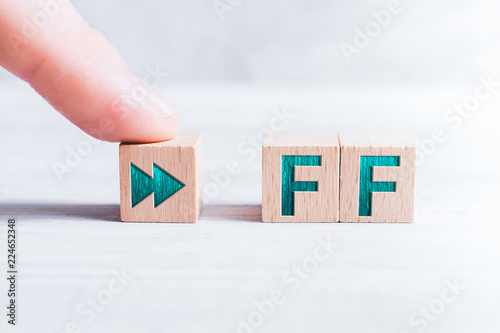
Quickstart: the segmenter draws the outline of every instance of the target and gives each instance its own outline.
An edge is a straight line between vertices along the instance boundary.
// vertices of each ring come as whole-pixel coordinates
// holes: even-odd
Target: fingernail
[[[148,107],[152,108],[165,117],[175,116],[179,114],[176,108],[164,97],[160,93],[155,90],[151,90],[153,91],[149,91],[146,100]]]
[[[143,99],[143,103],[146,108],[150,111],[157,112],[160,116],[167,117],[176,116],[179,114],[176,108],[161,94],[155,89],[142,80],[137,79],[136,83],[140,86],[142,91],[145,95]]]

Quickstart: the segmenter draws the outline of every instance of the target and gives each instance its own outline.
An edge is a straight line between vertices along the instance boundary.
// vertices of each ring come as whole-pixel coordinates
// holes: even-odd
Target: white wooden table
[[[66,332],[148,332],[289,332],[483,332],[500,332],[500,198],[498,94],[486,101],[455,131],[442,118],[444,111],[473,91],[473,87],[351,87],[188,84],[165,87],[164,92],[182,112],[184,130],[204,132],[204,162],[206,183],[232,159],[243,163],[242,173],[205,206],[198,224],[126,224],[119,221],[118,145],[105,143],[92,147],[90,154],[59,180],[52,168],[54,162],[64,162],[68,149],[87,144],[89,139],[55,112],[23,83],[4,83],[0,85],[0,261],[1,277],[5,273],[7,218],[15,217],[18,224],[18,325],[13,328],[6,324],[7,280],[0,278],[0,332]],[[260,224],[261,179],[260,152],[254,158],[238,153],[238,146],[269,125],[274,108],[285,108],[294,115],[285,130],[408,130],[420,140],[428,139],[436,126],[447,130],[448,136],[418,169],[416,222],[407,224]],[[314,267],[313,256],[320,243],[329,240],[338,246]],[[257,308],[255,302],[266,304],[274,290],[281,291],[281,301],[270,314]],[[292,281],[292,269],[305,263],[311,272]],[[128,277],[124,284],[115,283],[115,274],[125,271]],[[449,290],[449,284],[457,283],[466,289]],[[95,311],[86,303],[98,297]],[[240,318],[248,322],[253,326],[240,327]],[[430,307],[428,318],[419,313]]]

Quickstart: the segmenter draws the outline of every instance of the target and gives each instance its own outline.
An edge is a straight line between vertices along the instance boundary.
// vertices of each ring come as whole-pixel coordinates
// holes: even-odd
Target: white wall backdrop
[[[139,76],[147,65],[159,64],[171,72],[171,81],[198,81],[307,82],[331,83],[348,82],[356,83],[471,82],[480,74],[500,72],[500,49],[498,33],[500,26],[498,15],[500,5],[497,1],[481,0],[477,1],[451,0],[432,1],[428,0],[360,0],[356,1],[298,0],[187,0],[183,1],[161,0],[132,1],[128,0],[73,0],[74,4],[89,23],[103,33],[130,64],[132,70]],[[373,38],[348,63],[339,46],[344,42],[353,45],[358,29],[371,28]],[[374,11],[379,13],[392,5],[398,12],[391,15],[389,23],[379,29],[374,25]],[[1,70],[0,79],[12,78],[9,74]]]

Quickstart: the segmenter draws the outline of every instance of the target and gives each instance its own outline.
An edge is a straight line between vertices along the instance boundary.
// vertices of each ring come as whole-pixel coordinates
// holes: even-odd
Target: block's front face
[[[265,141],[263,147],[263,189],[262,216],[263,222],[338,222],[339,218],[338,180],[339,174],[339,148],[337,136],[332,133],[279,133],[271,140]]]
[[[412,222],[414,218],[414,203],[416,160],[416,148],[411,137],[407,135],[393,133],[389,134],[343,133],[339,136],[341,148],[340,187],[340,222]]]
[[[201,179],[201,135],[197,133],[181,133],[174,139],[170,141],[152,144],[120,144],[120,153],[121,220],[127,222],[196,222],[201,208],[201,197],[200,193]]]

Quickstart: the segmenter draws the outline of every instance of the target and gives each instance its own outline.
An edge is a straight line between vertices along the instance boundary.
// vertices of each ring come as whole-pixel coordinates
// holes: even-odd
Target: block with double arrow
[[[202,172],[201,168],[202,138],[201,133],[180,133],[177,137],[169,141],[150,144],[120,144],[120,157],[121,219],[125,222],[197,222],[201,208],[201,180]]]

